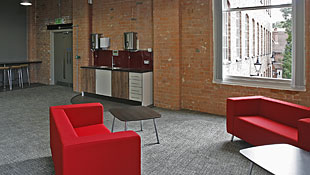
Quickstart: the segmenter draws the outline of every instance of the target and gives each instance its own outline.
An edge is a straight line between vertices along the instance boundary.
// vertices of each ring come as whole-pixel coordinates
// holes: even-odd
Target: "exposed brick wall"
[[[212,5],[211,0],[206,1],[200,0],[183,0],[182,7],[182,52],[183,78],[182,85],[182,108],[217,114],[224,115],[226,114],[226,98],[234,96],[263,95],[296,103],[303,105],[310,106],[310,68],[308,64],[310,57],[310,43],[309,39],[310,31],[310,17],[309,12],[307,9],[306,16],[306,70],[307,92],[299,92],[280,90],[276,90],[260,88],[255,88],[227,85],[221,85],[212,83],[213,77],[213,38]],[[306,9],[310,8],[310,0],[306,0]]]
[[[124,32],[138,32],[139,48],[145,50],[153,47],[152,42],[152,32],[153,28],[152,23],[152,0],[94,0],[93,5],[93,33],[98,33],[103,34],[104,37],[109,37],[111,42],[110,49],[115,50],[124,50]]]
[[[182,108],[194,110],[201,110],[202,106],[212,106],[213,101],[212,99],[218,95],[212,93],[211,89],[208,88],[208,86],[212,86],[212,78],[213,74],[212,70],[213,68],[212,64],[213,60],[211,59],[213,50],[212,46],[212,27],[213,27],[211,15],[212,15],[212,10],[208,8],[211,6],[211,1],[203,1],[199,0],[195,1],[184,0],[182,3],[182,67],[183,70],[182,75]]]
[[[153,0],[153,4],[154,12],[153,10],[154,28],[154,105],[161,107],[175,109],[181,109],[181,86],[180,82],[181,76],[181,56],[180,43],[181,39],[180,28],[181,24],[180,17],[180,0]]]
[[[78,27],[73,27],[73,58],[74,56],[73,63],[73,90],[76,91],[81,91],[81,84],[82,80],[81,71],[82,71],[79,67],[89,65],[89,59],[91,58],[90,51],[90,19],[89,12],[90,8],[87,1],[83,0],[74,0],[73,3],[73,25]],[[76,53],[76,47],[78,43],[78,55],[80,56],[80,60],[75,59]],[[79,72],[79,76],[78,74],[79,80],[78,79],[79,84],[79,90],[77,90],[76,79],[77,81],[77,69]],[[78,42],[77,41],[77,31],[78,33]],[[77,68],[77,60],[78,62],[78,69]]]
[[[91,58],[89,50],[89,33],[101,33],[105,36],[111,38],[111,49],[123,49],[123,33],[130,31],[138,32],[138,36],[140,41],[140,49],[153,48],[154,52],[154,103],[156,106],[173,109],[178,109],[182,108],[216,114],[225,115],[226,107],[226,98],[234,96],[262,95],[297,103],[303,105],[310,106],[310,66],[308,63],[310,59],[310,12],[306,10],[306,74],[307,92],[299,92],[227,85],[213,84],[213,31],[212,0],[98,0],[93,0],[92,10],[85,0],[66,0],[62,6],[62,16],[73,16],[73,24],[79,26],[79,54],[81,58],[78,65],[88,65]],[[46,23],[50,20],[58,17],[57,1],[45,0],[37,1],[35,11],[30,13],[32,30],[30,44],[29,60],[42,60],[43,62],[38,69],[38,82],[48,84],[50,72],[50,56],[49,52],[50,48],[50,33],[46,29]],[[74,56],[75,56],[76,40],[76,28],[74,28],[73,37]],[[76,66],[74,59],[74,90],[76,90]],[[310,0],[306,0],[306,8],[310,10]]]
[[[59,17],[58,1],[44,0],[33,0],[33,4],[28,10],[28,21],[32,24],[29,24],[29,31],[28,36],[29,40],[28,51],[28,60],[41,60],[43,64],[36,65],[32,65],[31,78],[31,82],[38,82],[46,84],[49,84],[50,78],[50,50],[51,52],[50,43],[50,31],[47,30],[46,25],[55,20],[54,19]],[[61,5],[60,16],[68,16],[72,17],[72,0],[62,0]],[[35,73],[33,70],[36,70]]]

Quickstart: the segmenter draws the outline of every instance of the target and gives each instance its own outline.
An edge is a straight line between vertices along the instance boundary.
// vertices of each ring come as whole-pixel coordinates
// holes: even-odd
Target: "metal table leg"
[[[113,133],[114,128],[115,116],[113,119],[111,132]]]
[[[143,131],[143,127],[142,120],[140,120],[140,123],[141,131]]]
[[[4,91],[6,88],[6,83],[5,85],[6,79],[6,71],[4,68],[3,73],[3,81]],[[9,73],[7,69],[7,73],[9,77]],[[6,67],[5,63],[3,66],[4,67]],[[8,81],[9,81],[9,80],[8,79]]]
[[[232,141],[233,143],[234,135],[232,135],[231,139],[231,143]]]
[[[251,175],[253,167],[253,162],[251,161],[250,169],[249,174],[250,175]]]
[[[127,131],[127,122],[125,120],[125,131]]]
[[[154,117],[153,121],[156,134],[157,140],[157,144],[161,143],[159,141],[159,139],[157,129],[155,119]]]

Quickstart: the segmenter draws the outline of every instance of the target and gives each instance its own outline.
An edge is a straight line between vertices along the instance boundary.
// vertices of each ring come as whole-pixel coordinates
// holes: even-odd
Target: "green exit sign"
[[[55,24],[62,24],[63,23],[63,19],[61,18],[56,18],[55,20]]]

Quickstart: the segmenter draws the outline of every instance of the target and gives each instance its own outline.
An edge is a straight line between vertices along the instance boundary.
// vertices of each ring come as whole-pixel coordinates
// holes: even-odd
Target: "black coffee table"
[[[159,141],[157,129],[155,120],[156,118],[160,118],[161,116],[160,114],[148,107],[142,106],[131,106],[133,107],[121,108],[113,108],[109,110],[112,115],[114,116],[112,126],[111,132],[113,132],[114,128],[114,127],[115,118],[119,118],[118,119],[125,122],[125,132],[127,129],[127,122],[130,121],[140,121],[141,132],[143,130],[142,125],[142,120],[146,120],[153,119],[154,126],[156,134],[157,142],[158,145],[159,143]]]
[[[249,174],[251,174],[254,163],[268,171],[274,174],[285,175],[308,175],[310,172],[310,153],[306,151],[291,145],[287,144],[273,144],[271,145],[258,146],[254,147],[240,150],[240,153],[251,161],[251,165]]]

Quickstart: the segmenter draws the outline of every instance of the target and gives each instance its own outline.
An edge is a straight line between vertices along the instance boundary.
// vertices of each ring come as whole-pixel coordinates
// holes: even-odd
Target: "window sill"
[[[288,79],[279,79],[271,78],[255,77],[251,77],[233,76],[227,76],[222,80],[214,80],[213,83],[229,85],[234,85],[248,87],[262,88],[271,89],[285,90],[294,91],[306,91],[306,90],[305,86],[301,87],[292,87],[292,81]]]

